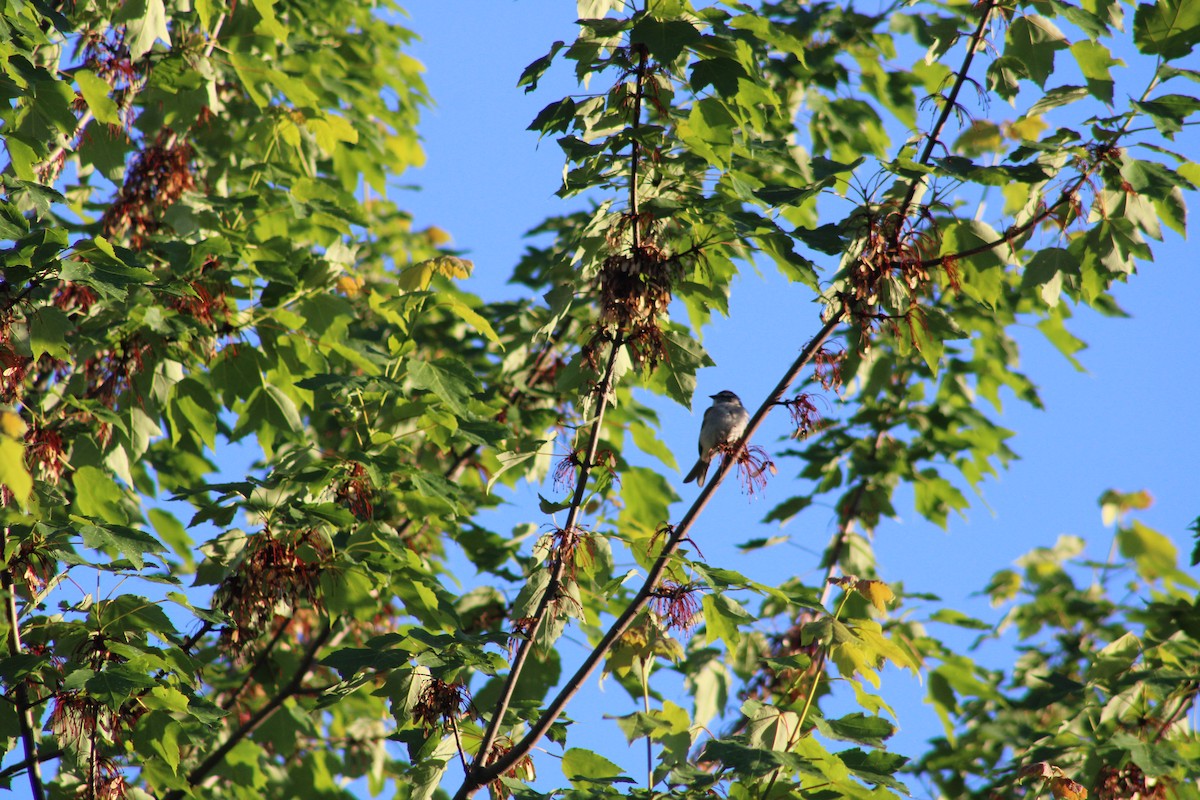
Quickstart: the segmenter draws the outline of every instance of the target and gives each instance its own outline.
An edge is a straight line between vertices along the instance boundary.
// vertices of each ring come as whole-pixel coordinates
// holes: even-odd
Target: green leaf
[[[813,503],[812,497],[800,495],[792,497],[776,506],[764,517],[763,522],[779,521],[783,525]]]
[[[0,434],[0,482],[9,488],[22,504],[28,501],[33,487],[32,479],[26,467],[23,434],[25,426],[18,415],[11,411],[0,411],[0,420],[3,424]]]
[[[335,114],[326,113],[318,117],[313,117],[305,120],[305,125],[313,134],[322,150],[329,154],[335,154],[343,144],[355,144],[358,140],[358,132],[346,117]]]
[[[1186,237],[1187,229],[1187,209],[1182,190],[1177,186],[1163,198],[1153,198],[1153,204],[1163,223],[1180,235]]]
[[[468,405],[471,399],[480,389],[479,380],[466,366],[462,361],[451,357],[445,357],[430,361],[414,361],[407,364],[407,375],[417,388],[430,392],[441,400],[456,416],[470,418],[475,416],[469,409]]]
[[[577,107],[573,99],[569,97],[546,105],[536,116],[526,129],[533,131],[539,131],[543,134],[554,133],[564,133],[570,129],[576,118]],[[559,140],[560,145],[567,151],[567,146],[563,144],[563,140]],[[577,139],[586,149],[587,143]],[[571,139],[575,137],[565,137]]]
[[[42,306],[29,320],[30,345],[35,361],[45,354],[54,359],[67,359],[69,352],[67,336],[76,328],[64,312],[52,306]]]
[[[147,515],[159,538],[168,545],[175,554],[182,558],[186,568],[190,571],[194,569],[195,560],[192,548],[194,541],[187,533],[184,527],[175,516],[160,508],[151,508],[147,510]]]
[[[652,427],[639,419],[634,419],[629,424],[629,432],[636,447],[643,452],[656,458],[667,467],[675,470],[679,469],[677,460],[665,443],[658,438],[656,430]]]
[[[952,625],[972,630],[992,630],[992,625],[981,620],[969,616],[957,610],[943,608],[936,611],[930,617],[931,621]]]
[[[1027,75],[1040,87],[1044,87],[1046,81],[1054,69],[1055,52],[1068,47],[1065,37],[1050,21],[1040,16],[1028,14],[1015,18],[1008,29],[1005,56],[1013,58],[1022,65]]]
[[[665,478],[654,470],[644,467],[629,467],[622,472],[621,477],[623,507],[620,512],[619,519],[623,530],[652,537],[660,526],[670,521],[669,504],[678,501],[679,497]]]
[[[1162,198],[1168,196],[1175,188],[1186,187],[1186,182],[1174,171],[1160,163],[1136,159],[1127,156],[1122,158],[1120,174],[1135,192],[1153,198]]]
[[[1134,560],[1139,575],[1149,582],[1178,573],[1178,553],[1176,547],[1169,538],[1135,520],[1128,528],[1122,528],[1117,530],[1117,542],[1123,556]]]
[[[1046,91],[1026,112],[1026,116],[1033,117],[1041,115],[1054,108],[1070,104],[1089,96],[1090,92],[1088,88],[1070,85],[1064,85]]]
[[[414,655],[412,648],[402,646],[407,638],[399,634],[389,633],[370,639],[363,648],[343,647],[322,658],[321,663],[337,671],[342,678],[347,679],[365,670],[384,671],[393,670],[409,664]]]
[[[1168,138],[1172,138],[1173,134],[1181,132],[1188,117],[1200,109],[1200,98],[1177,94],[1169,94],[1156,97],[1144,102],[1132,101],[1133,106],[1150,116],[1156,128]]]
[[[171,38],[166,22],[167,18],[163,0],[128,0],[113,17],[114,22],[126,22],[125,42],[128,47],[131,60],[136,61],[142,58],[153,46],[156,40],[161,39],[168,49],[171,45]]]
[[[835,754],[855,776],[867,782],[892,789],[906,796],[910,794],[907,785],[892,776],[902,768],[909,759],[905,756],[878,750],[867,752],[856,748],[851,750],[842,751]]]
[[[275,14],[273,0],[252,0],[252,4],[261,19],[255,27],[255,31],[283,43],[287,41],[288,29],[278,21]]]
[[[1191,0],[1158,0],[1153,3],[1140,3],[1135,14],[1133,31],[1135,44],[1141,52],[1152,55],[1158,55],[1169,61],[1187,56],[1200,41],[1200,5]]]
[[[121,121],[117,105],[109,95],[112,89],[109,83],[90,70],[82,69],[75,72],[75,78],[82,94],[96,120],[107,125],[120,125]]]
[[[486,319],[455,296],[440,292],[436,297],[437,305],[446,307],[450,311],[483,335],[503,352],[504,347],[497,333]]]
[[[198,442],[212,450],[216,449],[217,410],[213,406],[215,399],[212,392],[192,378],[185,378],[177,383],[173,388],[171,401],[167,408],[168,417],[171,422],[172,442],[177,444],[187,436],[195,438]]]
[[[731,98],[739,93],[739,81],[749,77],[742,66],[736,61],[729,58],[720,57],[700,60],[690,66],[690,82],[693,92],[700,93],[706,86],[713,86],[721,97]]]
[[[919,471],[915,477],[914,486],[915,503],[918,513],[946,530],[949,511],[956,511],[961,514],[969,505],[962,493],[947,480],[939,476],[935,469],[930,468]]]
[[[80,513],[87,517],[115,524],[124,524],[128,522],[128,516],[124,507],[125,494],[108,473],[94,466],[81,466],[75,472],[72,481],[76,492],[75,503]]]
[[[673,322],[664,332],[663,340],[667,351],[667,357],[650,376],[650,383],[673,400],[685,407],[690,407],[697,383],[696,374],[701,367],[712,366],[714,362],[702,346],[692,338],[686,327]]]
[[[1106,646],[1094,656],[1087,670],[1087,680],[1092,681],[1104,681],[1127,672],[1137,660],[1142,650],[1142,644],[1138,637],[1131,632],[1127,632]]]
[[[726,739],[710,739],[705,744],[700,757],[706,762],[720,763],[744,780],[765,775],[779,767],[781,760],[786,760],[786,754],[759,747],[750,747],[740,743]]]
[[[570,748],[563,755],[561,765],[564,774],[574,787],[581,789],[590,788],[592,784],[599,783],[609,784],[618,783],[633,783],[633,780],[624,776],[623,771],[618,765],[591,751],[578,748]]]
[[[643,44],[657,61],[670,65],[686,48],[701,42],[701,35],[693,24],[680,20],[671,20],[661,21],[650,16],[645,16],[634,25],[629,34],[631,44]]]
[[[1091,95],[1107,104],[1112,104],[1114,84],[1111,74],[1111,68],[1115,66],[1126,66],[1121,59],[1113,58],[1108,48],[1098,42],[1082,40],[1071,45],[1070,50],[1087,82],[1088,89]]]
[[[1075,355],[1087,347],[1086,343],[1076,337],[1068,331],[1063,323],[1061,315],[1057,314],[1038,321],[1037,327],[1047,339],[1072,365],[1078,371],[1086,371],[1082,363],[1076,359]]]
[[[124,555],[138,570],[144,566],[144,555],[160,553],[166,550],[165,546],[152,536],[139,530],[125,526],[117,525],[98,526],[94,525],[84,525],[79,528],[85,546],[110,554]]]
[[[430,800],[437,790],[449,764],[457,755],[456,737],[450,736],[441,737],[432,736],[426,738],[423,746],[412,757],[413,766],[407,776],[406,787],[406,796],[411,800]]]
[[[711,644],[718,641],[724,642],[731,652],[736,650],[741,638],[738,625],[751,623],[754,618],[742,605],[725,593],[716,592],[704,595],[702,602],[706,631],[706,643]]]
[[[565,45],[564,41],[558,40],[553,43],[548,53],[530,64],[524,69],[517,83],[517,87],[525,86],[525,92],[529,93],[536,90],[539,79],[542,77],[553,61],[554,57]]]
[[[91,696],[113,710],[117,709],[139,690],[155,686],[158,682],[144,673],[121,664],[109,663],[99,672],[88,669],[77,669],[63,680],[63,688],[70,690],[84,690]]]
[[[820,717],[816,718],[817,728],[824,735],[837,740],[857,743],[874,747],[882,747],[884,741],[895,733],[895,726],[882,717],[866,715],[860,712],[855,712],[837,719],[826,720]]]

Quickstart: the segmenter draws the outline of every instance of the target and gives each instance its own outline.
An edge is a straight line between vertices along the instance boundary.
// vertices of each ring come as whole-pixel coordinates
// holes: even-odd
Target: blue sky
[[[1107,558],[1113,531],[1102,526],[1097,500],[1105,489],[1149,490],[1156,503],[1136,518],[1175,540],[1185,560],[1192,546],[1186,526],[1200,514],[1200,476],[1194,461],[1200,438],[1200,359],[1196,347],[1195,297],[1200,296],[1200,275],[1188,243],[1169,231],[1165,243],[1152,243],[1156,262],[1143,264],[1131,282],[1116,289],[1117,300],[1133,319],[1111,319],[1081,311],[1072,330],[1090,346],[1079,356],[1087,372],[1077,371],[1033,329],[1021,332],[1022,367],[1039,384],[1047,410],[1039,412],[1010,399],[998,421],[1018,434],[1011,444],[1021,457],[999,479],[985,483],[983,503],[974,497],[966,520],[952,516],[947,533],[917,517],[907,492],[898,499],[899,520],[885,522],[877,532],[876,549],[884,579],[903,582],[909,591],[936,593],[950,606],[993,621],[999,617],[978,594],[992,574],[1035,546],[1051,546],[1061,534],[1086,538],[1088,558]],[[525,245],[523,233],[547,216],[569,210],[555,195],[563,164],[558,146],[524,129],[542,107],[575,88],[562,74],[553,74],[530,96],[515,86],[522,69],[556,41],[574,38],[575,3],[496,1],[447,4],[439,0],[409,0],[409,25],[421,38],[411,52],[427,66],[426,80],[436,103],[420,124],[428,164],[401,179],[422,189],[394,197],[414,214],[417,228],[434,224],[449,231],[476,271],[466,287],[488,298],[512,296],[518,288],[504,284]],[[695,410],[661,402],[662,435],[686,471],[707,395],[728,387],[756,407],[815,328],[815,307],[764,265],[762,276],[748,270],[735,282],[730,318],[717,320],[703,341],[718,365],[701,372]],[[766,582],[794,573],[816,581],[815,564],[835,523],[832,509],[810,508],[783,529],[757,522],[786,496],[794,465],[786,462],[763,499],[746,499],[732,481],[724,485],[694,534],[708,560]],[[899,714],[901,732],[891,743],[897,751],[913,756],[941,728],[915,680],[892,671],[882,690]],[[536,487],[519,490],[493,523],[546,522],[537,511]],[[629,711],[617,686],[571,710],[574,718]],[[786,448],[787,420],[777,413],[757,441],[772,451]],[[631,757],[614,726],[607,729],[599,749],[618,763]],[[789,542],[745,555],[731,545],[782,532]],[[1001,645],[980,655],[1000,667],[1011,652]],[[688,503],[695,496],[678,475],[674,485]],[[644,755],[626,764],[637,775]],[[1193,192],[1186,199],[1194,210],[1200,198]],[[828,260],[820,265],[831,273],[837,264]]]

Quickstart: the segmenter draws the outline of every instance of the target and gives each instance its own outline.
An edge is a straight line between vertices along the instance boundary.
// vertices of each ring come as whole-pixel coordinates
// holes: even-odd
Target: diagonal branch
[[[1067,187],[1063,189],[1059,197],[1052,203],[1023,223],[1009,227],[995,240],[951,254],[946,254],[921,261],[919,267],[928,268],[944,265],[947,261],[956,261],[993,250],[1023,235],[1053,215],[1059,207],[1069,203],[1075,195],[1091,177],[1092,169],[1087,169]]]
[[[507,766],[497,770],[495,762],[484,768],[510,705],[514,691],[535,644],[537,635],[557,598],[566,559],[551,557],[549,578],[530,621],[526,636],[520,643],[470,768],[467,772],[460,794],[465,790],[470,794],[492,778],[478,780],[481,773],[500,774]],[[591,423],[589,439],[563,529],[572,532],[576,527],[585,496],[589,477],[595,461],[608,403],[612,392],[617,358],[625,341],[625,333],[619,330],[612,338],[607,361],[599,384],[594,391],[598,398],[596,414]],[[640,146],[634,135],[631,139],[629,193],[630,213],[632,224],[631,251],[636,256],[641,246],[638,200],[638,178]],[[634,72],[634,93],[630,126],[633,130],[640,126],[649,54],[645,47],[637,48],[638,64]],[[540,736],[530,740],[530,747]]]
[[[981,50],[982,41],[996,4],[994,0],[987,0],[982,8],[978,24],[970,39],[963,62],[956,74],[955,82],[945,100],[938,118],[929,132],[925,147],[916,162],[923,165],[928,163],[944,129],[957,104],[958,97],[967,81],[967,76],[976,54]],[[924,181],[924,177],[917,177],[911,182],[899,207],[898,220],[906,217],[917,193]],[[896,236],[901,231],[897,225]]]
[[[228,738],[205,759],[188,773],[187,780],[189,787],[195,787],[209,775],[242,740],[252,733],[288,699],[299,692],[313,665],[320,649],[329,639],[333,631],[333,623],[327,623],[312,641],[302,657],[291,680],[245,722],[230,734]],[[164,800],[182,800],[186,793],[182,788],[165,794]]]
[[[509,706],[517,683],[536,641],[536,634],[545,620],[552,604],[556,598],[565,563],[563,558],[554,558],[551,563],[549,579],[535,611],[526,637],[521,641],[475,756],[464,787],[474,784],[474,789],[488,782],[491,778],[479,780],[476,776],[493,770],[495,766],[482,767],[491,750]],[[599,397],[597,413],[593,421],[586,453],[576,483],[564,529],[570,531],[575,527],[581,510],[590,472],[594,464],[602,430],[602,425],[612,388],[615,363],[624,341],[619,333],[612,342],[602,381],[596,392]]]
[[[732,466],[733,459],[723,459],[714,478],[706,485],[670,536],[638,592],[573,675],[564,685],[523,739],[502,757],[482,768],[478,767],[469,774],[455,796],[455,800],[465,800],[481,787],[505,772],[526,755],[548,731],[614,645],[630,626],[635,618],[646,606],[680,543],[687,538],[694,522]],[[829,319],[806,345],[771,393],[758,409],[748,424],[742,442],[748,442],[772,408],[776,406],[804,368],[809,364],[840,323],[841,314],[831,314]]]

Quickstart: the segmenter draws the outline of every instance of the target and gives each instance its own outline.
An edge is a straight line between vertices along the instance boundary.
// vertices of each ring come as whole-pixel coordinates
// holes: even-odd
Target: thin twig
[[[469,794],[501,773],[518,759],[512,758],[504,768],[496,769],[497,761],[489,765],[487,771],[495,771],[492,777],[477,783],[475,777],[482,771],[510,705],[513,693],[536,642],[537,635],[557,597],[565,564],[562,558],[551,559],[549,578],[530,621],[525,638],[521,640],[470,768],[466,773],[460,797],[465,789]],[[611,340],[609,354],[599,386],[595,390],[598,400],[596,413],[592,421],[589,440],[563,528],[567,532],[575,530],[585,496],[590,473],[595,463],[605,414],[611,393],[617,356],[624,344],[624,333],[619,331]],[[640,247],[637,192],[639,149],[636,137],[632,137],[630,157],[630,211],[632,222],[632,253],[636,259]],[[635,129],[640,125],[642,96],[647,66],[648,53],[642,49],[636,73],[634,99],[630,127]]]
[[[982,11],[979,22],[970,39],[962,65],[956,74],[955,82],[945,99],[940,115],[931,129],[924,149],[916,162],[923,165],[928,164],[942,132],[957,104],[958,97],[967,80],[967,76],[976,53],[978,52],[992,12],[996,6],[994,0],[988,0]],[[924,181],[924,177],[917,177],[910,183],[904,199],[900,206],[897,219],[901,220],[906,217],[918,190]],[[901,229],[898,224],[896,231],[897,237]]]

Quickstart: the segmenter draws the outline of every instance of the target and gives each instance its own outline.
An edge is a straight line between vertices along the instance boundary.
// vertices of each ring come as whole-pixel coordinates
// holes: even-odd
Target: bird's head
[[[710,396],[714,401],[716,403],[726,403],[731,402],[741,405],[740,399],[734,392],[727,390],[723,390]]]

